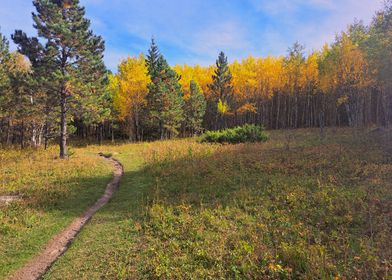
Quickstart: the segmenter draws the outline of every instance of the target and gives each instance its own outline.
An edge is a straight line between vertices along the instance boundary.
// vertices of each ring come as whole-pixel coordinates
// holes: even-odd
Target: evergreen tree
[[[8,101],[10,97],[10,90],[9,75],[8,70],[6,66],[8,62],[10,57],[9,48],[9,43],[7,39],[0,33],[0,119],[4,119],[7,124],[7,134],[5,140],[9,145],[10,136],[11,122],[9,116],[9,112]],[[2,125],[0,132],[1,135],[6,135],[3,133],[3,129],[5,130]]]
[[[1,101],[2,98],[5,98],[5,88],[7,87],[8,81],[8,75],[6,67],[6,64],[9,59],[10,54],[9,51],[9,43],[5,36],[4,37],[0,31],[0,107],[2,103],[3,104]],[[0,110],[1,113],[3,111],[1,110]]]
[[[216,68],[212,77],[213,81],[208,87],[212,92],[215,98],[213,106],[216,112],[215,115],[220,119],[217,124],[219,129],[225,119],[224,115],[228,113],[227,111],[223,112],[219,112],[218,107],[219,104],[223,104],[225,108],[230,108],[231,103],[233,102],[232,97],[233,92],[232,83],[232,75],[229,68],[228,61],[227,57],[225,56],[224,52],[220,52],[220,53],[216,62]]]
[[[162,139],[176,136],[183,120],[183,96],[179,82],[180,77],[178,75],[173,69],[171,69],[164,57],[160,54],[157,46],[153,39],[146,60],[147,67],[152,81],[149,86],[149,90],[147,96],[147,111],[149,128],[156,137],[160,137]]]
[[[185,101],[184,112],[185,124],[185,128],[193,134],[201,132],[203,119],[206,111],[206,100],[204,96],[202,91],[197,83],[193,79],[190,82],[190,93],[189,97]]]
[[[67,125],[74,116],[80,116],[85,114],[86,110],[94,108],[99,98],[106,87],[106,70],[103,63],[104,42],[100,36],[95,36],[90,29],[90,21],[85,18],[85,9],[81,7],[78,0],[34,0],[33,3],[38,13],[33,13],[34,26],[38,32],[38,36],[45,42],[45,46],[36,45],[40,51],[36,54],[42,55],[41,60],[46,71],[42,73],[45,86],[53,107],[59,110],[60,128],[60,158],[67,157]],[[19,51],[24,54],[31,48],[30,42],[35,42],[37,38],[27,38],[22,31],[15,31],[14,40],[19,46]]]
[[[146,64],[148,69],[148,73],[150,76],[153,81],[158,75],[159,73],[159,63],[160,58],[162,57],[160,53],[157,45],[154,38],[151,39],[151,44],[146,57]]]
[[[5,83],[6,77],[6,73],[5,66],[4,68],[6,62],[9,57],[9,43],[5,36],[4,37],[0,31],[0,86],[4,84],[2,83]]]

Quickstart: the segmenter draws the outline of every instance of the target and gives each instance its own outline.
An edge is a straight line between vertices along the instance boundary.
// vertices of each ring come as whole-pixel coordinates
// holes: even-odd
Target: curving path
[[[81,216],[73,220],[71,224],[67,226],[64,230],[52,238],[47,244],[44,250],[38,255],[34,257],[23,267],[15,272],[14,275],[9,278],[11,280],[33,280],[40,279],[53,264],[69,247],[72,241],[96,212],[109,201],[112,196],[117,190],[119,186],[120,180],[124,172],[123,167],[118,160],[111,158],[106,158],[113,164],[114,176],[107,186],[105,192],[95,204],[84,212]]]

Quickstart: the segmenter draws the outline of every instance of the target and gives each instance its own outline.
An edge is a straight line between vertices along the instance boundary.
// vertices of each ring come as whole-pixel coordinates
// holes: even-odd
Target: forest
[[[321,48],[311,51],[298,41],[279,56],[248,56],[240,60],[231,59],[226,49],[216,49],[216,59],[207,65],[191,64],[171,65],[167,47],[158,36],[145,35],[146,51],[131,53],[119,62],[115,71],[111,71],[105,58],[108,41],[94,31],[86,9],[79,0],[32,0],[32,23],[35,37],[18,28],[11,34],[0,33],[0,279],[18,280],[59,279],[308,279],[345,280],[392,279],[392,37],[392,0],[387,0],[368,23],[356,20]],[[119,0],[109,4],[141,4],[145,1]],[[190,5],[181,1],[181,9]],[[219,34],[213,37],[218,40],[225,35]],[[342,0],[339,5],[354,2]],[[162,1],[168,5],[177,1]]]
[[[280,129],[328,126],[351,127],[387,126],[391,122],[392,90],[391,36],[392,4],[387,2],[384,9],[376,13],[370,25],[366,26],[360,21],[355,22],[337,36],[333,43],[324,45],[322,49],[305,54],[304,47],[298,42],[289,48],[286,56],[251,57],[230,63],[222,51],[213,66],[169,65],[153,39],[148,53],[126,59],[119,64],[117,74],[110,73],[103,64],[104,40],[89,30],[90,22],[84,18],[84,9],[64,1],[63,5],[34,1],[38,13],[32,16],[39,37],[29,37],[21,30],[16,30],[11,38],[18,47],[18,52],[10,52],[8,39],[1,35],[0,46],[1,75],[0,118],[1,146],[15,145],[36,147],[61,138],[61,155],[66,156],[66,141],[67,137],[95,140],[101,142],[105,140],[128,139],[132,141],[162,139],[199,134],[206,130],[215,130],[250,123],[264,126],[269,129]]]

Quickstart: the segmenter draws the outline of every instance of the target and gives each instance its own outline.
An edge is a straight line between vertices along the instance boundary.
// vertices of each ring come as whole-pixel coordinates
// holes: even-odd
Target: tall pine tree
[[[45,44],[39,54],[42,55],[41,60],[46,70],[42,75],[44,83],[53,106],[58,112],[60,127],[60,158],[67,157],[67,125],[74,115],[85,115],[85,109],[96,110],[93,103],[99,103],[98,100],[105,88],[107,80],[105,67],[103,63],[104,42],[100,36],[96,36],[90,29],[90,21],[85,18],[85,9],[81,7],[78,0],[33,0],[37,12],[33,13],[34,27],[38,30],[38,35]],[[27,43],[37,40],[33,38],[27,38],[23,32],[15,31],[14,40],[19,46],[19,51],[24,54],[30,49]]]

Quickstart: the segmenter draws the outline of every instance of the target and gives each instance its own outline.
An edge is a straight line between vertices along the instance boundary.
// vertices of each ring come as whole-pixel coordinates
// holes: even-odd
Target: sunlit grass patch
[[[49,239],[63,228],[75,217],[83,211],[101,195],[111,175],[111,166],[94,154],[88,153],[82,150],[76,149],[73,156],[65,160],[59,160],[56,156],[58,150],[52,147],[48,151],[40,150],[0,150],[0,195],[18,195],[22,199],[0,206],[0,277],[3,277],[24,263],[29,258],[38,253]]]

